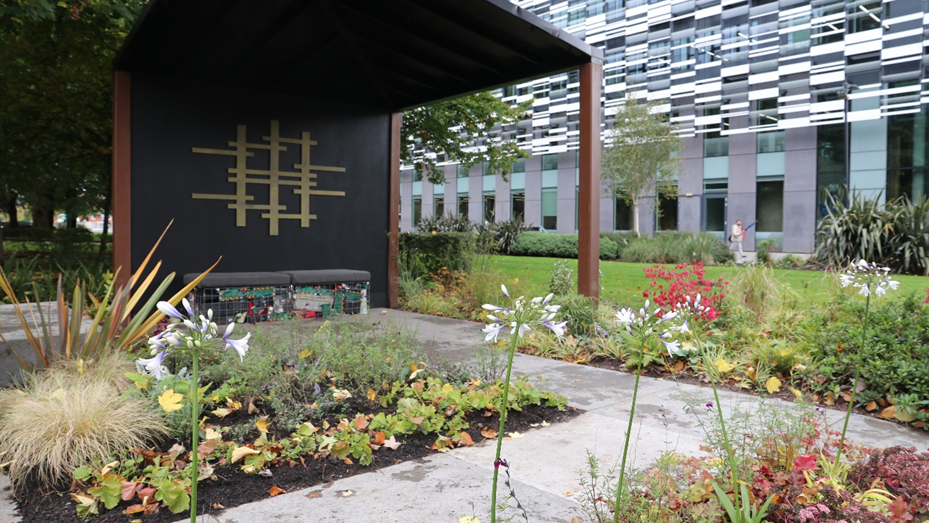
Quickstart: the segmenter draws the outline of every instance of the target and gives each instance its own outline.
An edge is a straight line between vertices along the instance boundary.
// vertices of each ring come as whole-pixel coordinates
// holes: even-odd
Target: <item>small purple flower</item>
[[[497,460],[495,460],[494,465],[495,469],[500,468],[498,467],[502,466],[506,468],[509,468],[509,466],[505,459],[501,458]]]
[[[713,409],[713,403],[708,403],[705,405],[707,409]]]
[[[510,296],[505,285],[501,284],[501,289],[505,296],[509,298]]]
[[[194,313],[192,308],[189,302],[186,298],[182,298],[182,303],[184,307],[187,312],[189,317],[193,317]]]

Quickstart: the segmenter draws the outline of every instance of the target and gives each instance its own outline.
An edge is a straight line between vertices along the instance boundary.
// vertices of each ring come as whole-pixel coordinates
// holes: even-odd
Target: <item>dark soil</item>
[[[307,459],[305,465],[271,467],[272,477],[268,478],[243,473],[238,465],[215,465],[216,480],[201,482],[198,489],[198,514],[217,514],[224,509],[270,497],[268,490],[275,486],[287,492],[315,486],[329,487],[332,481],[371,471],[406,461],[418,459],[436,452],[431,448],[437,436],[419,434],[397,439],[403,443],[396,451],[384,447],[374,452],[372,465],[365,467],[356,464],[350,465],[333,458]],[[83,521],[76,516],[76,505],[67,492],[41,492],[36,484],[23,489],[27,493],[18,500],[18,509],[25,523],[66,523]],[[560,412],[552,408],[530,406],[523,408],[522,412],[514,411],[508,413],[506,424],[507,431],[525,432],[532,429],[543,421],[550,423],[569,421],[582,412],[573,408]],[[146,516],[128,516],[122,512],[131,503],[123,502],[111,511],[101,510],[103,514],[89,518],[92,523],[124,523],[138,519],[146,523],[168,523],[189,517],[189,512],[173,514],[163,507],[158,513]],[[480,433],[482,428],[489,427],[496,429],[499,423],[499,416],[484,417],[480,411],[467,418],[471,426],[467,431],[476,444],[486,439]]]

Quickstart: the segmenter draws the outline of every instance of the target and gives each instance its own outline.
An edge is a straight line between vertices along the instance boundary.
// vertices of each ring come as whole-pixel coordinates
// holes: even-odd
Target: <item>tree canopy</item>
[[[52,2],[44,0],[0,1],[0,99],[5,100],[0,106],[0,193],[7,199],[16,198],[30,206],[35,227],[50,227],[54,210],[62,210],[73,216],[101,210],[104,195],[109,191],[112,120],[112,59],[144,2],[140,0],[98,0],[74,2]]]
[[[523,117],[531,101],[514,107],[504,102],[488,91],[421,107],[403,114],[401,148],[403,161],[414,166],[433,184],[445,184],[444,174],[436,170],[436,155],[444,154],[449,161],[458,161],[467,167],[488,161],[490,172],[506,176],[512,171],[514,163],[520,158],[528,157],[528,153],[521,149],[514,138],[508,137],[502,132],[510,128],[514,131],[517,122]]]
[[[633,209],[635,232],[639,232],[638,211],[643,199],[648,196],[661,194],[671,197],[677,197],[677,180],[680,168],[680,155],[682,144],[672,124],[668,123],[666,115],[657,112],[655,103],[638,102],[633,92],[627,96],[626,103],[617,110],[614,127],[609,131],[602,157],[601,178],[604,191],[613,196],[624,199]]]

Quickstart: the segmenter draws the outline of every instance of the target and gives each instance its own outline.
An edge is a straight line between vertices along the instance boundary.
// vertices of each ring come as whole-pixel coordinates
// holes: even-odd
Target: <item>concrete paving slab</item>
[[[351,523],[373,519],[386,523],[407,523],[411,521],[442,523],[457,523],[460,517],[473,515],[486,522],[489,518],[492,471],[457,458],[454,454],[439,454],[334,482],[331,488],[313,487],[226,510],[217,517],[202,517],[203,523],[243,523],[257,521],[273,521],[279,523]],[[531,521],[566,522],[582,515],[580,506],[574,500],[553,496],[514,477],[512,484]],[[501,480],[498,486],[498,502],[507,494]]]
[[[603,471],[620,464],[628,421],[588,412],[581,415],[571,421],[529,431],[518,438],[505,440],[502,449],[502,457],[508,461],[514,478],[530,478],[533,486],[557,497],[575,497],[581,494],[580,474],[588,468],[588,453],[600,458]],[[690,455],[703,455],[699,448],[703,435],[694,436],[670,430],[661,426],[633,423],[627,466],[638,468],[647,467],[666,452],[678,452]],[[453,456],[484,468],[491,474],[495,451],[495,443],[488,440],[478,445],[455,449]]]
[[[9,476],[0,473],[0,522],[7,523],[5,522],[13,523],[20,520],[19,516],[16,514],[15,505],[10,488]]]
[[[894,446],[915,447],[918,452],[929,451],[929,432],[917,430],[888,421],[861,415],[853,414],[849,421],[846,438],[857,444],[881,448]],[[841,432],[845,419],[845,412],[831,409],[824,409],[828,425],[830,429]]]

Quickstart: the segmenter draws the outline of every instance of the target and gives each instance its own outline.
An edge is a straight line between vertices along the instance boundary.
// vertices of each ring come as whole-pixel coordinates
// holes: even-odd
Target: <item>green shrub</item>
[[[506,254],[510,254],[513,245],[516,239],[520,234],[529,230],[529,226],[523,220],[522,216],[518,215],[516,218],[506,221],[496,222],[493,226],[498,253]]]
[[[767,266],[772,265],[771,252],[775,248],[777,243],[775,239],[770,238],[765,240],[761,241],[756,244],[756,261],[761,264]]]
[[[621,259],[625,249],[631,241],[639,237],[635,232],[610,232],[608,233],[601,233],[601,238],[606,237],[617,243],[617,259]]]
[[[527,231],[518,235],[511,249],[511,254],[518,256],[532,256],[566,258],[576,259],[578,255],[578,234],[561,234]],[[618,248],[617,244],[609,238],[600,237],[600,259],[615,259]]]
[[[835,386],[849,390],[856,363],[861,366],[861,379],[867,387],[856,397],[862,404],[889,396],[914,394],[922,400],[929,400],[929,368],[925,363],[929,358],[929,315],[926,307],[914,294],[900,299],[872,303],[868,327],[860,320],[864,315],[864,303],[860,300],[850,300],[841,304],[836,318],[814,317],[809,320],[810,324],[801,331],[805,334],[800,343],[807,348],[814,364],[805,371],[815,391],[819,379],[826,378],[818,392],[832,392]],[[863,328],[867,328],[868,340],[864,347],[859,346]]]
[[[475,237],[473,233],[459,233],[455,232],[445,233],[406,232],[399,235],[400,255],[403,259],[402,263],[411,271],[411,276],[415,278],[427,274],[436,274],[443,266],[450,271],[468,271],[475,243]],[[425,271],[419,275],[418,271]]]
[[[619,260],[626,262],[670,264],[689,263],[719,264],[733,259],[733,255],[725,244],[713,236],[705,233],[694,234],[686,232],[665,231],[657,233],[654,237],[629,235],[625,233],[615,238],[623,243],[619,250]]]
[[[861,194],[855,193],[848,204],[830,197],[827,207],[828,213],[821,221],[816,234],[817,243],[814,258],[834,270],[845,269],[851,262],[862,259],[888,266],[894,271],[912,274],[929,275],[929,202],[924,198],[914,203],[903,197],[882,204],[877,200],[866,199]]]
[[[574,272],[569,266],[567,260],[559,260],[553,263],[551,276],[549,284],[549,291],[557,296],[566,296],[571,294],[574,290]]]
[[[420,232],[432,233],[433,231],[441,233],[449,233],[454,232],[461,233],[475,231],[476,225],[467,218],[467,216],[453,214],[450,212],[443,216],[434,216],[422,218],[416,228]]]
[[[599,337],[598,329],[599,327],[599,314],[597,305],[592,299],[581,295],[574,294],[563,297],[560,303],[561,307],[559,312],[559,316],[562,321],[567,321],[567,329],[573,336],[578,337],[590,338]]]

